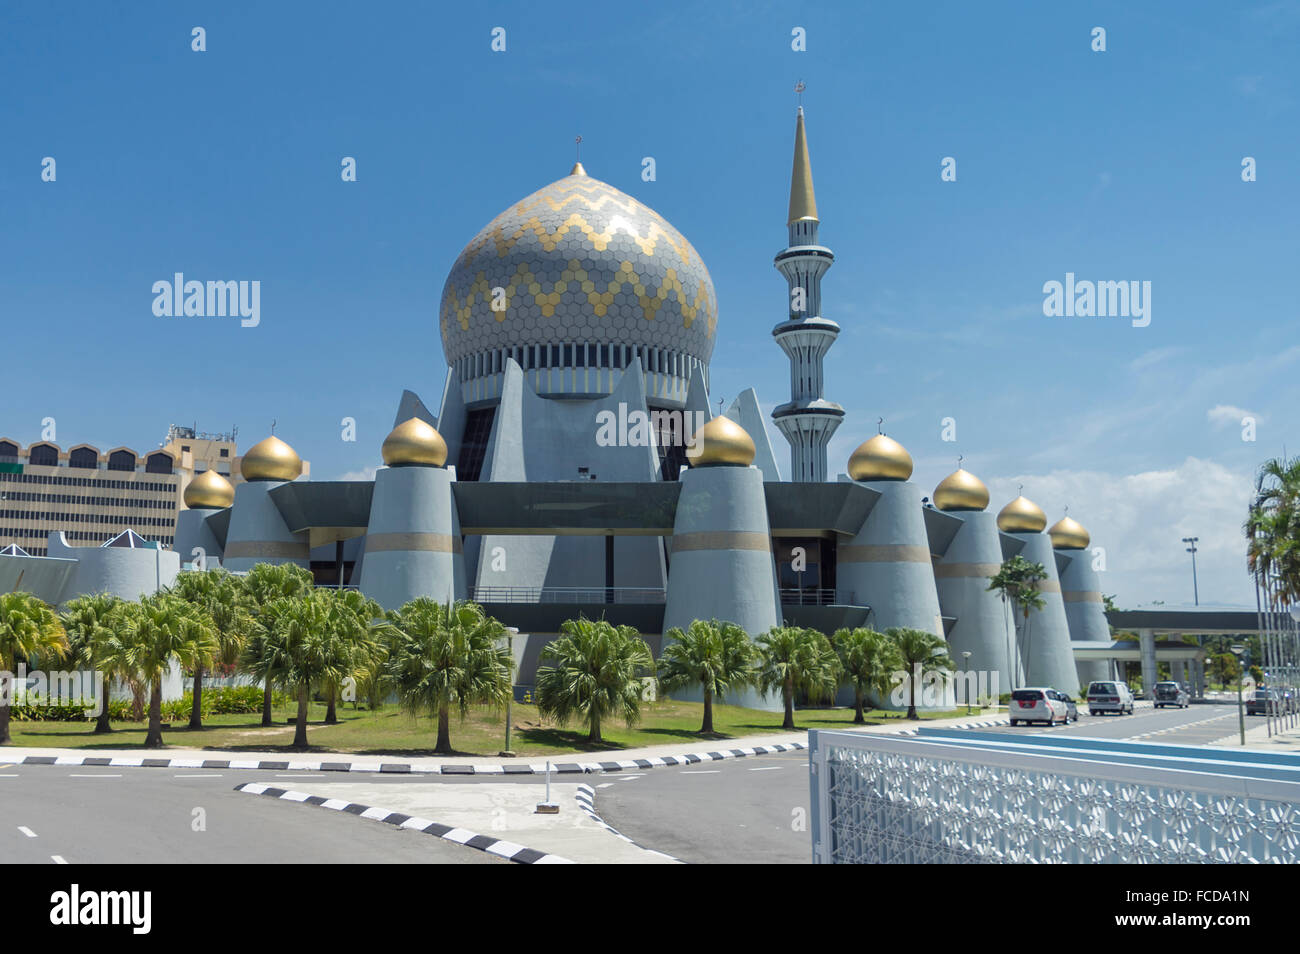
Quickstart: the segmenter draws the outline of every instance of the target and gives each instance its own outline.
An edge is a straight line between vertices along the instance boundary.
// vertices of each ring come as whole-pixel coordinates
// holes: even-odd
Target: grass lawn
[[[548,756],[674,743],[689,745],[781,732],[782,714],[725,705],[714,705],[714,734],[701,737],[702,704],[664,700],[645,706],[640,723],[629,729],[619,720],[602,725],[603,746],[587,745],[585,728],[577,722],[563,728],[542,719],[535,706],[515,703],[513,711],[512,747],[519,756]],[[324,726],[325,705],[312,703],[309,713],[309,739],[312,751],[360,754],[395,754],[409,757],[430,756],[436,737],[436,720],[425,717],[414,719],[391,704],[375,712],[339,708],[340,725]],[[208,717],[202,730],[189,731],[184,720],[163,731],[164,743],[169,746],[234,751],[251,750],[291,752],[294,727],[285,723],[294,710],[276,709],[274,727],[262,728],[260,714],[216,715]],[[115,721],[112,734],[96,735],[90,722],[10,722],[13,746],[77,748],[81,749],[143,747],[147,724]],[[453,715],[450,738],[457,754],[495,757],[504,743],[504,713],[475,708],[462,723]],[[849,727],[853,722],[852,708],[798,709],[795,714],[796,729]],[[906,713],[873,709],[865,714],[869,725],[902,719]],[[924,720],[965,714],[965,709],[920,714]]]

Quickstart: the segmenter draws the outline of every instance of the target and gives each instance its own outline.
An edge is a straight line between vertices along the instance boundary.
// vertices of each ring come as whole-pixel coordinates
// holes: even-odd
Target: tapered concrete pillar
[[[276,488],[301,476],[303,464],[294,449],[272,435],[250,448],[240,461],[241,473],[246,480],[236,488],[224,557],[224,566],[231,571],[246,571],[259,563],[293,563],[307,569],[310,565],[310,550],[308,534],[291,532],[269,493]]]
[[[914,483],[896,480],[874,480],[860,482],[880,495],[857,534],[837,548],[837,597],[842,601],[871,607],[868,626],[879,631],[900,627],[919,629],[943,637],[943,628],[929,544],[920,503],[921,493]]]
[[[376,475],[359,586],[362,592],[386,609],[396,609],[413,599],[424,596],[442,602],[464,599],[467,594],[463,548],[450,471],[446,470],[447,447],[439,432],[421,418],[415,415],[395,427],[385,440],[381,452],[386,465]]]
[[[714,619],[736,623],[754,638],[782,623],[778,587],[761,471],[749,465],[754,456],[754,445],[742,427],[720,416],[702,427],[695,437],[700,450],[693,467],[680,476],[681,489],[676,510],[663,625],[665,635],[673,628],[687,629],[693,621]],[[727,703],[779,711],[782,698],[766,698],[753,690],[727,695]],[[697,693],[674,693],[674,698],[700,698]]]
[[[173,547],[180,556],[183,564],[193,562],[197,565],[201,552],[206,569],[211,569],[222,564],[223,549],[220,543],[206,522],[207,518],[221,512],[218,508],[189,508],[178,512]]]
[[[1046,533],[1010,533],[1024,543],[1019,555],[1030,562],[1041,563],[1047,574],[1038,586],[1044,601],[1043,609],[1030,611],[1028,621],[1020,610],[1015,613],[1020,652],[1024,667],[1024,685],[1053,687],[1072,694],[1077,691],[1079,678],[1070,643],[1070,631],[1065,611],[1052,541]]]
[[[949,653],[961,667],[964,652],[971,653],[965,669],[982,674],[992,691],[995,679],[998,693],[1010,691],[1013,685],[1012,659],[1014,636],[1004,604],[999,594],[988,590],[989,581],[1000,569],[1002,557],[995,515],[984,511],[970,511],[951,514],[962,521],[962,525],[933,569],[942,615],[957,620],[948,634]]]
[[[1091,553],[1085,549],[1063,549],[1057,549],[1058,563],[1065,565],[1061,572],[1061,590],[1071,641],[1075,643],[1109,644],[1113,641],[1106,617],[1100,581],[1097,572],[1091,567]],[[1086,685],[1094,680],[1108,679],[1106,663],[1101,660],[1076,661],[1079,685]],[[1072,691],[1074,687],[1061,687],[1066,691]]]
[[[1141,661],[1142,692],[1148,695],[1157,680],[1157,663],[1154,630],[1149,629],[1138,630]]]

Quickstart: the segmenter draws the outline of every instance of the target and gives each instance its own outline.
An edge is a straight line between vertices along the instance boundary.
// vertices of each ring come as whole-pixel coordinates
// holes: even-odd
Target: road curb
[[[547,763],[459,764],[390,762],[364,763],[291,759],[261,760],[130,757],[68,756],[27,756],[13,762],[18,765],[174,768],[217,770],[249,770],[376,773],[446,775],[536,775],[547,773]],[[805,750],[808,746],[803,741],[760,746],[634,759],[593,762],[563,762],[550,764],[553,774],[592,774],[688,765],[704,762]]]
[[[582,784],[578,788],[575,798],[579,808],[592,820],[610,833],[627,843],[649,853],[672,861],[676,863],[684,863],[678,858],[642,845],[629,838],[603,820],[596,810],[594,804],[595,790],[591,785]]]
[[[435,837],[482,851],[520,864],[574,864],[569,859],[522,846],[516,843],[479,834],[467,829],[445,825],[420,817],[373,807],[257,783],[246,783],[235,787],[235,791],[320,807],[355,815],[401,828],[416,830]]]

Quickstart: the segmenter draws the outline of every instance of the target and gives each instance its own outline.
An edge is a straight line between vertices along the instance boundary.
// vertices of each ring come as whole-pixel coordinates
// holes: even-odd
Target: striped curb
[[[420,817],[363,805],[255,783],[246,783],[235,787],[235,791],[317,806],[385,823],[398,828],[411,829],[523,864],[574,864],[569,859],[525,847],[515,843],[479,834],[467,829],[445,825]]]
[[[493,775],[537,775],[547,773],[547,763],[482,764],[405,763],[401,762],[359,763],[336,761],[274,760],[177,759],[132,757],[95,757],[70,755],[66,756],[29,756],[13,761],[17,765],[177,768],[215,770],[252,770],[418,774],[457,776]],[[627,760],[591,762],[564,762],[551,764],[552,774],[577,774],[604,773],[698,764],[703,762],[804,750],[808,747],[804,741],[763,746]]]
[[[579,786],[575,798],[579,808],[596,823],[609,832],[623,841],[651,854],[678,863],[684,863],[675,857],[653,849],[648,848],[632,840],[604,821],[595,809],[594,803],[595,791],[592,786],[584,784]]]

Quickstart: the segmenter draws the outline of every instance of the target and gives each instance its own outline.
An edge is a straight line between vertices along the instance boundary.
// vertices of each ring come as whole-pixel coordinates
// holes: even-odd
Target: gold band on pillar
[[[1039,580],[1033,585],[1041,592],[1061,593],[1060,582],[1048,580]]]
[[[845,545],[837,548],[836,556],[839,563],[900,563],[904,562],[931,563],[931,555],[928,547],[917,545],[895,544],[897,545]]]
[[[292,541],[236,541],[229,544],[224,551],[224,559],[240,558],[263,559],[308,559],[310,555],[309,544]]]
[[[1100,603],[1104,602],[1101,594],[1096,591],[1064,591],[1062,594],[1064,602],[1093,602]]]
[[[404,551],[414,551],[448,553],[462,553],[462,542],[460,537],[445,533],[423,532],[393,532],[367,534],[365,547],[367,552]]]
[[[994,577],[1000,570],[1002,565],[991,563],[955,563],[949,564],[939,563],[934,568],[935,579],[948,578]]]
[[[760,532],[744,531],[700,531],[674,535],[672,539],[672,549],[674,553],[695,550],[711,551],[732,550],[750,550],[770,552],[770,539],[768,535]]]

